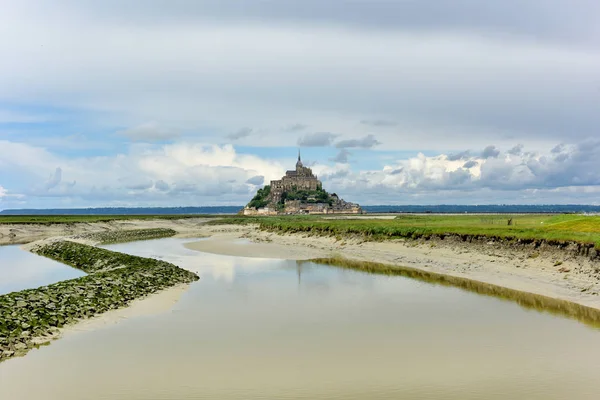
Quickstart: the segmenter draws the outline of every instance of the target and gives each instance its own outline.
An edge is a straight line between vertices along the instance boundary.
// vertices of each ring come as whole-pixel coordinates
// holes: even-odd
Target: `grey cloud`
[[[495,158],[499,156],[500,152],[494,145],[490,145],[485,148],[482,153],[481,157],[485,159],[491,158]]]
[[[283,128],[283,131],[288,132],[297,132],[305,130],[307,127],[308,129],[308,125],[303,124],[299,123],[296,123]]]
[[[390,172],[389,171],[389,175],[396,175],[401,174],[404,170],[404,169],[402,166],[401,168],[395,169]]]
[[[463,166],[463,168],[468,169],[472,168],[478,165],[478,162],[473,160],[469,160],[471,161],[467,161]]]
[[[557,153],[561,153],[564,149],[565,151],[565,146],[564,144],[560,144],[556,146],[551,150],[551,153],[555,154]]]
[[[228,139],[235,140],[241,139],[250,136],[250,135],[253,131],[253,129],[248,127],[246,127],[228,135],[227,136]]]
[[[308,134],[303,136],[298,139],[298,145],[302,147],[323,147],[330,146],[333,139],[338,135],[328,132],[318,132],[316,133]]]
[[[470,157],[470,151],[467,151],[469,150],[458,153],[454,153],[447,156],[447,159],[450,161],[455,161],[467,159]]]
[[[161,180],[157,180],[154,185],[154,186],[157,190],[165,192],[169,190],[170,186],[165,181]]]
[[[245,182],[248,183],[248,184],[260,186],[264,184],[264,176],[260,175],[259,176],[255,176],[250,178]]]
[[[524,147],[522,144],[519,144],[508,150],[508,154],[517,156],[522,154],[522,151]]]
[[[62,180],[62,169],[59,167],[57,167],[54,172],[47,181],[45,186],[47,190],[54,188],[59,185]]]
[[[553,159],[557,162],[563,162],[567,160],[568,159],[570,155],[567,153],[561,153],[563,154],[559,154]]]
[[[153,181],[149,180],[149,181],[140,182],[127,185],[126,186],[127,189],[140,191],[147,190],[153,187],[154,187],[154,185]]]
[[[148,141],[153,141],[168,140],[173,139],[179,137],[179,133],[175,131],[163,129],[164,128],[159,127],[157,123],[153,122],[149,122],[129,129],[123,130],[117,132],[118,135],[126,137],[133,140]]]
[[[341,149],[337,154],[335,157],[331,158],[331,162],[332,161],[339,163],[344,163],[342,164],[348,163],[349,158],[348,158],[351,153],[345,149]]]
[[[170,191],[171,194],[179,194],[196,193],[198,190],[198,185],[194,184],[186,183],[181,182],[183,183],[175,183]]]
[[[319,178],[325,181],[329,181],[338,179],[346,177],[350,175],[350,171],[348,170],[337,170],[337,171],[326,173],[320,175]]]
[[[374,135],[371,134],[361,139],[357,139],[343,140],[335,144],[338,149],[339,148],[371,148],[381,143],[375,139]]]
[[[366,1],[328,0],[326,4],[318,0],[305,0],[301,2],[285,0],[248,3],[244,0],[210,0],[170,3],[159,0],[131,0],[126,8],[119,0],[106,0],[101,2],[83,0],[75,3],[79,9],[90,14],[143,24],[172,23],[192,23],[204,20],[228,22],[242,21],[253,22],[270,22],[300,24],[328,24],[349,26],[362,29],[457,31],[484,33],[505,32],[514,35],[530,36],[548,41],[576,41],[584,43],[598,43],[599,37],[595,18],[600,12],[600,6],[593,0],[580,0],[575,7],[569,0],[528,0],[526,4],[518,0],[508,0],[500,2],[483,2],[476,0],[431,0],[409,1],[371,0]]]
[[[360,123],[364,125],[372,126],[377,127],[391,127],[396,126],[399,124],[397,122],[389,120],[362,120]]]

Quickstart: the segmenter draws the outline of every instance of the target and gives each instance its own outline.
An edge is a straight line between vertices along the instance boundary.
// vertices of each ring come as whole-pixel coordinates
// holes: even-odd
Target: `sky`
[[[596,0],[270,0],[0,0],[0,209],[129,206],[245,205],[260,187],[294,167],[299,148],[305,164],[311,166],[327,190],[359,204],[600,204],[600,3]]]

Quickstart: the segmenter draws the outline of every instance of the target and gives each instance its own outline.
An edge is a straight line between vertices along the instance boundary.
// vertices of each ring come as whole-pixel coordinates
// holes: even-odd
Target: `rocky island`
[[[244,215],[275,215],[298,214],[362,214],[363,210],[358,204],[347,202],[340,198],[334,193],[329,193],[323,189],[322,184],[310,168],[304,166],[299,152],[295,170],[288,170],[280,180],[274,180],[259,190],[253,198],[240,213]]]

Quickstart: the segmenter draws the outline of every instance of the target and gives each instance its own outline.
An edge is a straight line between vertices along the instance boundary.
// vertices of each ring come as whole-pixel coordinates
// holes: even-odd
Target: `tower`
[[[300,149],[299,151],[298,149],[298,159],[296,165],[296,171],[299,171],[303,166],[301,159]]]

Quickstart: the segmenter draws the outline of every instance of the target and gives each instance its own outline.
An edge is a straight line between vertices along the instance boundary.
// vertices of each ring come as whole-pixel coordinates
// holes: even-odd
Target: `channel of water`
[[[371,274],[310,263],[281,260],[232,257],[195,252],[182,247],[189,239],[165,239],[106,246],[110,250],[163,259],[198,273],[202,279],[192,285],[167,312],[127,319],[100,329],[70,335],[21,357],[0,364],[0,388],[3,398],[60,400],[151,399],[425,399],[598,399],[597,372],[600,365],[600,331],[571,319],[523,308],[516,303],[402,277]]]
[[[0,246],[0,295],[23,290],[47,285],[69,279],[77,278],[85,275],[85,273],[71,267],[47,258],[39,256],[27,251],[23,250],[18,245],[9,245],[7,246]]]

